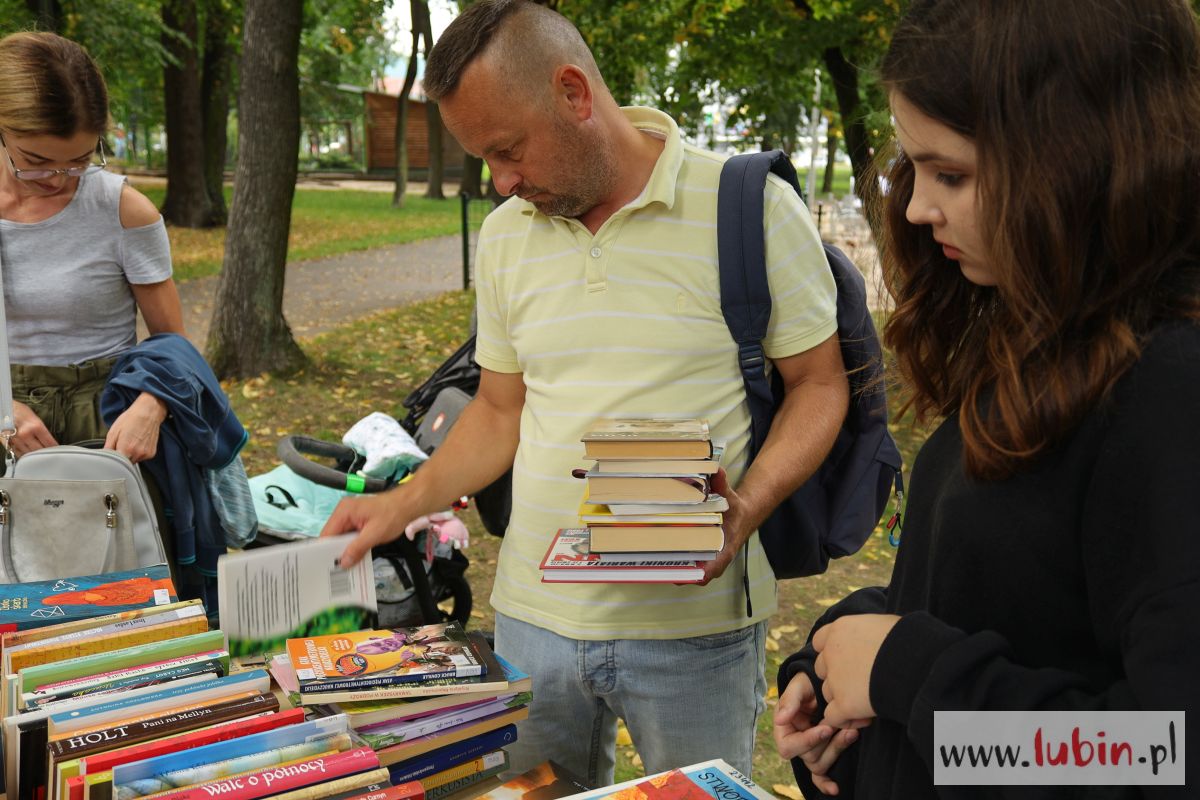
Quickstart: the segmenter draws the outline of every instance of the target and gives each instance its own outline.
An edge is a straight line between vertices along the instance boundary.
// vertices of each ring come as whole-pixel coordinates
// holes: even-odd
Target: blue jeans
[[[766,622],[720,634],[680,639],[583,641],[570,639],[497,613],[495,636],[497,653],[531,675],[533,699],[528,720],[519,724],[519,740],[509,748],[511,774],[517,775],[550,758],[596,787],[613,783],[617,717],[623,718],[648,774],[720,757],[745,774],[751,775],[756,723],[765,706],[766,683],[764,675]]]

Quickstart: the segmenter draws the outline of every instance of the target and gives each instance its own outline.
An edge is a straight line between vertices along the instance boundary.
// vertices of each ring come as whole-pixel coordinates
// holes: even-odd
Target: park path
[[[308,338],[354,320],[433,297],[447,291],[462,288],[462,240],[458,234],[289,264],[286,273],[283,311],[296,339]],[[864,220],[855,208],[847,206],[823,219],[821,230],[823,237],[842,247],[865,273],[870,306],[877,309],[883,305],[877,255]],[[212,316],[218,276],[179,282],[179,288],[188,338],[202,351]]]
[[[283,309],[294,336],[298,338],[311,337],[352,320],[436,296],[446,291],[462,288],[462,239],[454,235],[289,264],[286,274]],[[214,276],[179,282],[179,288],[188,338],[202,350],[212,316],[218,277]]]

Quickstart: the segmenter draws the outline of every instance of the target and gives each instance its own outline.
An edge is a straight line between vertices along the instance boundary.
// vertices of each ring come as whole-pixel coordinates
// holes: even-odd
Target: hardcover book
[[[448,678],[461,678],[483,675],[485,668],[468,641],[460,625],[454,621],[417,627],[359,631],[345,634],[287,640],[287,653],[295,671],[301,692],[340,691]]]
[[[728,500],[722,496],[717,494],[709,494],[702,503],[610,503],[606,504],[610,512],[615,515],[651,515],[685,513],[690,514],[717,512],[723,512],[728,510]]]
[[[330,704],[331,710],[349,715],[351,727],[357,730],[370,726],[399,719],[459,708],[499,696],[498,692],[489,690],[459,694],[450,694],[421,698],[407,698]],[[498,656],[494,656],[507,683],[506,694],[529,695],[532,683],[529,676]],[[495,672],[489,668],[489,673]]]
[[[691,506],[683,505],[674,505],[663,507],[660,513],[640,514],[616,514],[607,505],[586,503],[579,508],[580,521],[589,526],[630,524],[721,524],[724,516],[719,512],[691,512]]]
[[[512,709],[442,731],[388,747],[379,751],[380,764],[388,766],[404,761],[450,744],[463,741],[506,725],[516,723],[528,717],[529,711],[528,706]]]
[[[569,796],[571,800],[661,800],[666,797],[675,800],[776,800],[772,794],[765,791],[720,758]]]
[[[313,783],[297,789],[272,796],[273,800],[331,800],[338,797],[363,791],[372,786],[377,786],[387,781],[388,769],[380,767],[370,770],[348,775],[323,782]]]
[[[377,750],[447,729],[502,712],[508,709],[528,705],[528,696],[509,695],[470,704],[464,707],[413,718],[387,722],[359,729],[358,733],[365,742]]]
[[[398,762],[390,767],[390,776],[393,783],[422,779],[511,744],[519,739],[516,724],[508,724],[499,728],[459,741],[447,744],[419,756]]]
[[[373,572],[367,558],[349,569],[342,569],[338,560],[351,536],[321,538],[222,555],[218,561],[218,596],[221,624],[228,637],[231,655],[238,656],[283,652],[287,640],[360,631],[378,610]]]
[[[315,784],[322,784],[337,778],[378,769],[380,765],[375,753],[369,748],[357,748],[352,750],[315,758],[285,766],[276,766],[242,775],[197,785],[157,796],[163,800],[207,800],[218,795],[233,800],[246,800],[284,793]]]
[[[719,551],[724,545],[724,535],[722,525],[608,525],[590,527],[590,553],[612,552]]]
[[[694,583],[703,579],[704,569],[696,561],[671,559],[655,562],[633,561],[618,561],[600,562],[600,556],[590,551],[588,529],[561,529],[556,534],[540,565],[543,582],[674,583]]]
[[[167,565],[158,565],[134,570],[35,582],[0,585],[0,626],[8,626],[0,630],[22,631],[75,620],[128,611],[176,602],[178,598]]]
[[[576,472],[574,477],[584,477],[587,482],[587,498],[589,503],[603,504],[616,503],[658,503],[677,504],[705,502],[710,488],[708,475],[608,475],[594,471]]]
[[[581,437],[586,457],[598,459],[710,459],[713,451],[707,421],[696,419],[600,419]]]

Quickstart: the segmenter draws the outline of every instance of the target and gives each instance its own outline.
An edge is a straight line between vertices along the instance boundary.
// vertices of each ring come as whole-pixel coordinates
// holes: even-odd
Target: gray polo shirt
[[[155,284],[171,278],[172,271],[168,239],[162,218],[150,225],[127,229],[121,226],[118,207],[125,177],[105,171],[92,171],[81,177],[75,195],[61,212],[37,223],[19,223],[0,219],[0,246],[11,363],[62,366],[116,355],[136,343],[136,304],[129,284]]]

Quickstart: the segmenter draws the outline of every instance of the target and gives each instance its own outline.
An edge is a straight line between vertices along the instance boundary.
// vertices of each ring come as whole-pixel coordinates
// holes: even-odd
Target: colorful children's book
[[[34,582],[0,585],[0,631],[20,631],[71,621],[172,603],[178,599],[166,564],[126,571]]]
[[[345,634],[287,640],[287,653],[295,671],[301,692],[343,691],[447,678],[462,678],[485,675],[485,668],[473,649],[460,625],[454,621],[417,627],[359,631]]]
[[[703,579],[704,570],[695,560],[671,559],[656,562],[632,561],[613,561],[602,563],[598,555],[590,552],[588,529],[562,529],[557,532],[540,565],[543,582],[671,583],[696,583]]]
[[[221,624],[228,637],[231,654],[237,656],[282,652],[287,640],[334,634],[346,634],[363,629],[377,609],[374,578],[369,558],[348,569],[343,569],[337,562],[351,536],[321,538],[223,555],[218,562],[218,596]]]
[[[664,797],[676,800],[775,800],[774,796],[757,785],[750,779],[719,758],[669,771],[573,795],[569,800],[659,800]]]
[[[579,777],[553,761],[546,761],[507,781],[500,786],[478,796],[475,800],[556,800],[590,790],[589,786]]]

